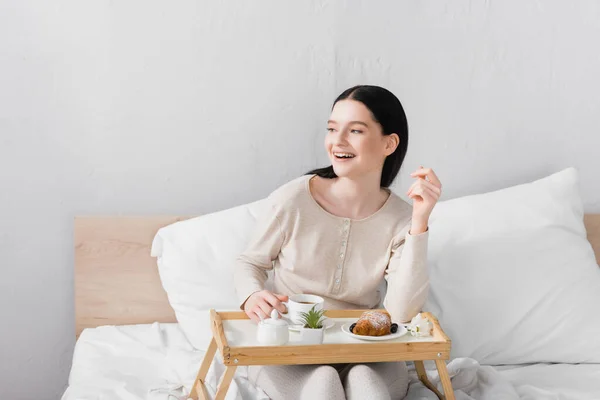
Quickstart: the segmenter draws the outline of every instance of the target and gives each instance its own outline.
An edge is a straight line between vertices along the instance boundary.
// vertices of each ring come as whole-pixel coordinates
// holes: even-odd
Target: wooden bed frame
[[[159,217],[75,217],[74,237],[75,241],[75,292],[76,336],[84,329],[104,325],[146,324],[156,322],[176,322],[175,316],[160,282],[155,259],[150,256],[150,249],[154,235],[159,228],[189,217],[163,216]],[[589,240],[594,248],[596,259],[600,264],[600,214],[589,214],[584,217]]]

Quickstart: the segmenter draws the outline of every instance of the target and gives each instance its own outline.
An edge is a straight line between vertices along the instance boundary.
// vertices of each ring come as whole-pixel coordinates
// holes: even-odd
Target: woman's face
[[[381,171],[386,157],[394,151],[398,143],[398,138],[397,134],[383,135],[380,124],[373,119],[370,111],[363,103],[348,99],[336,103],[331,113],[327,127],[328,132],[325,141],[325,147],[337,176],[354,178]]]

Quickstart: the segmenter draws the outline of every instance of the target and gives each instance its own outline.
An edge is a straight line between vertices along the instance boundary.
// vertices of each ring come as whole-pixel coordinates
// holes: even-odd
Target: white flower
[[[433,328],[433,325],[427,318],[423,317],[421,313],[419,313],[412,319],[410,324],[408,327],[411,334],[416,337],[431,336]]]

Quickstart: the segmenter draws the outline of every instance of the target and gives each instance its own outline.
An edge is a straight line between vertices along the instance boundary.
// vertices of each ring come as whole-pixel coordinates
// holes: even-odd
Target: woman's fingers
[[[414,199],[417,197],[421,197],[420,190],[421,189],[417,189],[419,188],[415,186],[415,187],[411,189],[408,195],[409,198]]]
[[[418,183],[419,181],[419,179],[418,179],[414,181],[411,185],[407,191],[407,195],[411,194],[410,193]]]
[[[244,310],[250,319],[256,322],[260,322],[261,319],[269,318],[273,308],[275,308],[282,313],[286,313],[286,307],[282,302],[288,300],[288,296],[273,293],[267,290],[253,293],[249,298],[244,305]]]
[[[272,309],[272,307],[264,298],[262,299],[257,304],[258,308],[264,313],[263,317],[269,317]]]
[[[268,314],[264,312],[264,309],[258,305],[257,305],[254,310],[253,310],[256,315],[258,319],[259,322],[261,320],[259,319],[264,319],[268,318]]]
[[[417,170],[410,175],[413,177],[420,177],[424,179],[427,178],[431,183],[440,188],[442,187],[441,182],[435,173],[431,168],[424,168],[422,167]]]
[[[270,292],[266,292],[264,297],[267,302],[268,303],[269,303],[271,307],[276,309],[280,312],[285,312],[285,307],[281,302],[275,295]]]
[[[410,187],[407,193],[408,196],[411,197],[411,195],[414,191],[417,186],[420,179],[417,179]]]
[[[441,195],[441,188],[437,186],[430,182],[423,179],[419,179],[420,183],[421,184],[427,187],[439,195]]]
[[[418,196],[425,200],[431,200],[435,201],[439,198],[439,194],[429,187],[424,185],[417,185],[411,190],[409,194],[409,198],[413,199]]]
[[[427,187],[439,195],[441,195],[441,189],[437,187],[431,183],[421,178],[419,178],[414,182],[409,189],[407,193],[407,195],[417,187],[418,187],[422,186]]]
[[[282,302],[286,301],[286,303],[289,299],[289,296],[285,295],[278,294],[274,294],[276,298]],[[288,312],[287,307],[283,304],[281,305],[282,309],[280,310],[282,313],[286,313]]]
[[[412,199],[412,197],[413,199],[412,194],[414,187],[411,186],[407,192],[407,196]]]
[[[256,305],[250,309],[246,311],[246,313],[251,320],[257,323],[260,322],[262,316],[262,320],[266,317],[263,311]]]
[[[253,312],[252,312],[247,313],[247,314],[251,320],[257,323],[260,322],[260,319],[257,314]]]
[[[414,192],[415,188],[422,187],[426,187],[432,191],[432,192],[436,193],[438,198],[441,196],[441,189],[429,182],[421,178],[418,178],[410,187],[408,191],[407,190],[407,194],[410,198],[411,193]]]
[[[440,194],[436,192],[432,189],[426,186],[424,187],[423,188],[423,194],[429,198],[429,200],[435,201],[436,203],[439,198]]]

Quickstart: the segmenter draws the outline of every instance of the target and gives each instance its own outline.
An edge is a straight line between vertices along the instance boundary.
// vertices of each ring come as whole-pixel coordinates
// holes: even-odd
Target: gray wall
[[[74,341],[72,221],[76,214],[189,214],[209,212],[260,198],[282,183],[325,161],[322,144],[330,103],[340,91],[358,82],[388,86],[404,103],[412,130],[409,154],[396,188],[402,194],[409,184],[408,173],[421,163],[436,168],[445,186],[445,199],[490,190],[540,177],[571,165],[580,169],[586,212],[600,212],[599,151],[600,147],[600,56],[600,7],[597,1],[380,1],[268,1],[263,2],[51,1],[0,1],[0,399],[57,399],[66,385]]]

